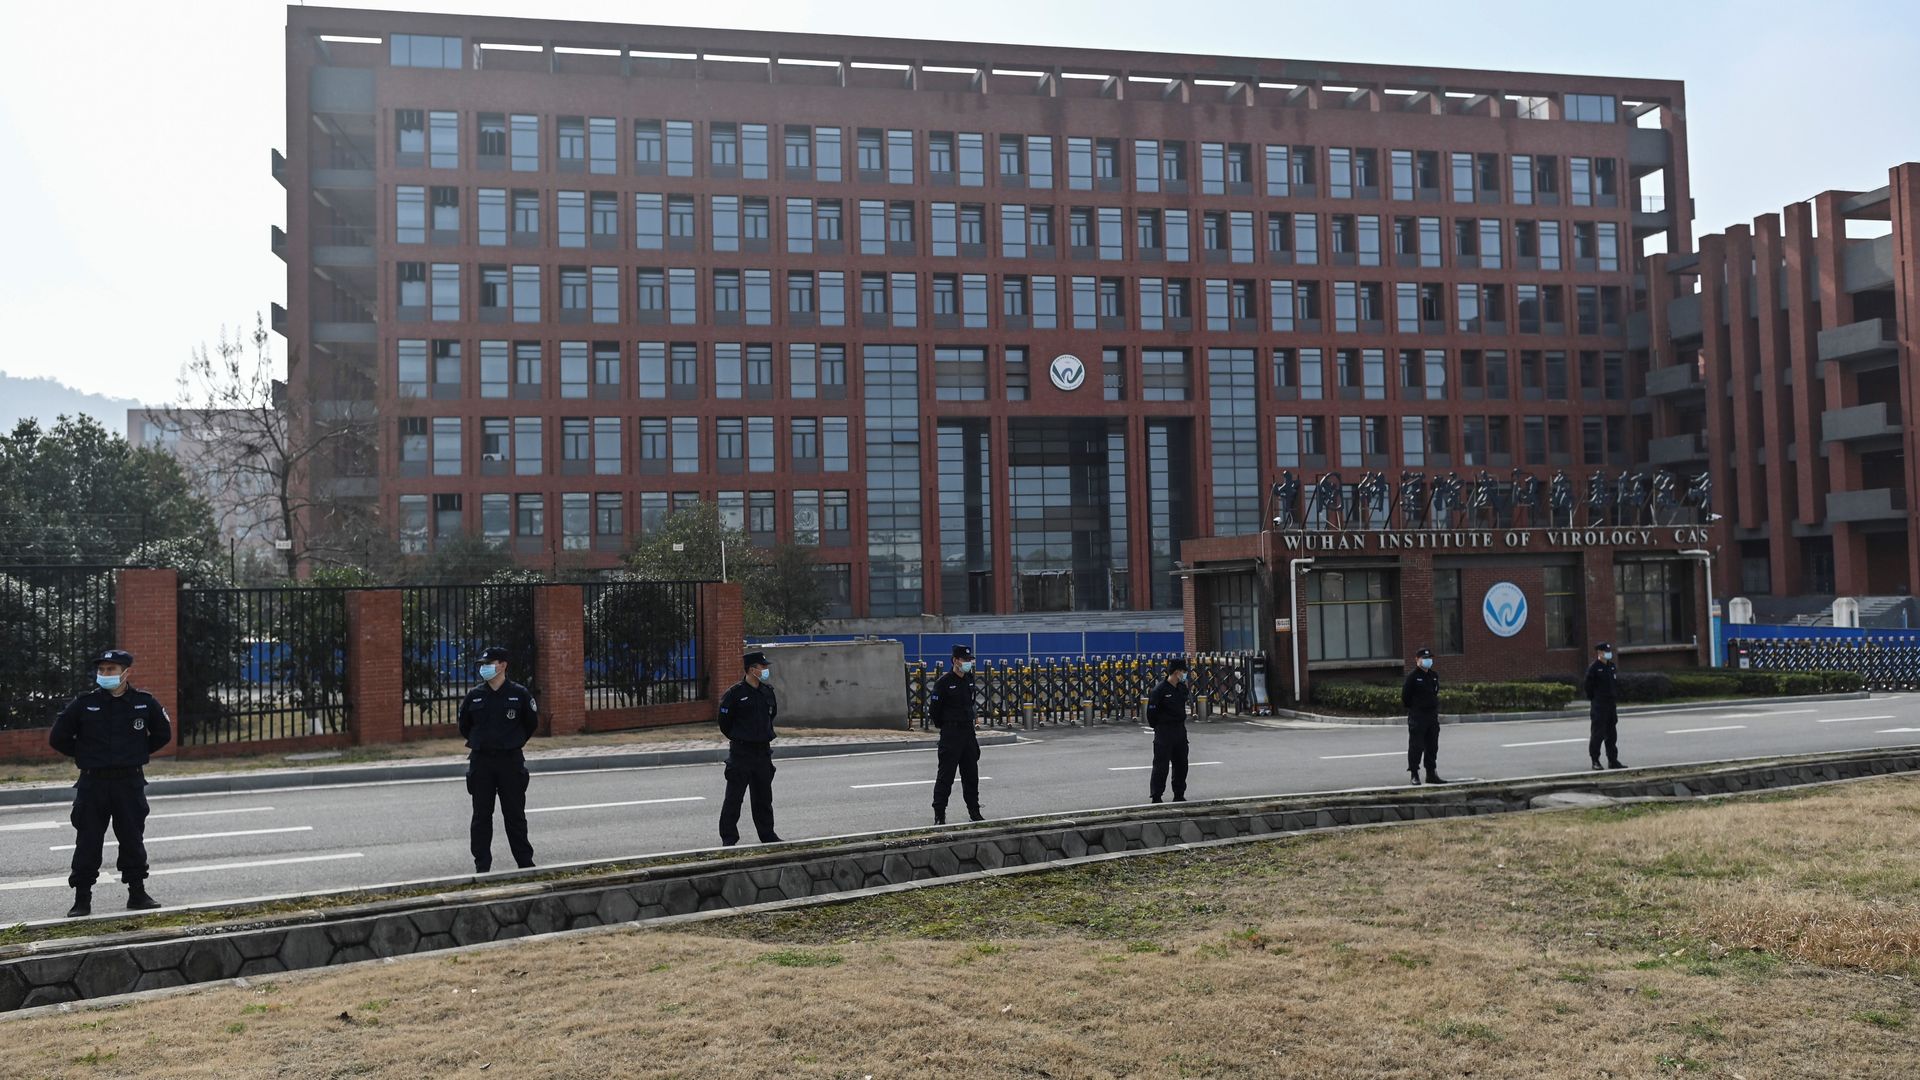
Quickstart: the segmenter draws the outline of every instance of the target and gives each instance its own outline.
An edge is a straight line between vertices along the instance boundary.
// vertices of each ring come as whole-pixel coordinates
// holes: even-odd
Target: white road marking
[[[61,823],[57,821],[47,821],[45,822],[28,822],[4,825],[0,825],[0,832],[54,829],[61,827]]]
[[[271,812],[276,808],[269,806],[261,806],[214,810],[150,814],[149,820],[168,818],[181,818],[224,815],[246,813]]]
[[[1831,723],[1866,721],[1876,721],[1897,718],[1892,715],[1880,715],[1876,716],[1844,717],[1838,718],[1825,718],[1815,721],[1822,724]]]
[[[665,798],[551,807],[528,808],[525,813],[532,814],[546,812],[554,812],[598,809],[698,801],[705,801],[705,796]]]
[[[1899,727],[1891,729],[1882,729],[1876,733],[1911,733],[1920,732],[1920,728],[1910,727]]]
[[[1588,738],[1568,738],[1563,739],[1521,742],[1506,744],[1501,744],[1503,748],[1514,748],[1578,743],[1588,742]]]
[[[1136,765],[1138,766],[1109,767],[1108,771],[1142,771],[1151,769],[1152,765]],[[1223,764],[1222,762],[1212,761],[1214,762],[1190,762],[1189,767],[1214,766]]]
[[[935,779],[927,779],[880,783],[850,785],[850,789],[859,790],[864,789],[885,788],[937,783]],[[977,778],[982,781],[986,781],[994,778],[983,775]]]
[[[1405,751],[1396,750],[1386,752],[1322,756],[1319,760],[1334,760],[1400,756],[1404,755]]]
[[[144,843],[149,845],[159,843],[288,833],[309,831],[313,831],[314,826],[296,826],[253,830],[233,831],[151,837],[144,838]],[[49,846],[49,851],[70,851],[75,849],[75,844]],[[118,840],[106,840],[103,846],[110,847],[117,846]]]
[[[1747,725],[1728,725],[1722,726],[1669,730],[1664,733],[1669,735],[1713,732],[1744,729]]]
[[[169,875],[257,868],[361,858],[365,853],[348,853],[196,866],[166,868],[150,871],[150,877]],[[4,883],[0,883],[0,891],[13,891],[46,888],[67,888],[67,880],[65,876]]]

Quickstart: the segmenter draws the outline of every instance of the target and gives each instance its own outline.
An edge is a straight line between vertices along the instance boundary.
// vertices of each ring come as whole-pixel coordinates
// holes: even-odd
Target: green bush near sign
[[[1850,693],[1862,690],[1865,682],[1859,673],[1827,670],[1796,672],[1712,670],[1660,672],[1622,672],[1616,681],[1622,703],[1651,703],[1680,699],[1792,696],[1832,693]],[[1569,708],[1580,693],[1580,677],[1555,675],[1528,682],[1466,683],[1442,687],[1439,703],[1442,714],[1549,711]],[[1400,683],[1324,680],[1314,683],[1310,696],[1313,704],[1345,712],[1369,715],[1403,714]]]

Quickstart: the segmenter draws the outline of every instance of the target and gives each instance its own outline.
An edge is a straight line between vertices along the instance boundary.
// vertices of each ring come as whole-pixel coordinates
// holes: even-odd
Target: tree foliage
[[[804,634],[812,630],[828,610],[828,597],[818,578],[811,548],[787,542],[768,550],[752,546],[745,532],[724,525],[717,504],[702,502],[670,514],[661,527],[636,544],[626,556],[626,565],[636,579],[656,581],[691,580],[729,580],[741,583],[743,594],[743,624],[748,635]]]
[[[51,563],[118,564],[139,545],[153,541],[179,541],[208,552],[215,541],[215,526],[207,504],[194,493],[190,480],[173,457],[153,449],[137,449],[91,417],[62,417],[44,430],[36,420],[24,420],[0,440],[0,564]]]

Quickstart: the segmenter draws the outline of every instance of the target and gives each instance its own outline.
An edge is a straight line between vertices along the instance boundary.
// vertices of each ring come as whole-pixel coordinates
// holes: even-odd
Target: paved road
[[[456,875],[472,870],[467,850],[468,801],[462,780],[370,784],[237,795],[155,797],[148,829],[153,892],[166,903],[201,903]],[[723,781],[717,764],[535,775],[529,797],[532,839],[541,865],[712,847]],[[1621,723],[1622,756],[1629,765],[1648,766],[1780,754],[1920,744],[1920,695],[1895,695],[1855,701],[1700,707],[1626,716]],[[1190,798],[1239,797],[1394,786],[1405,782],[1403,727],[1274,726],[1236,721],[1193,726]],[[1118,727],[1038,733],[1019,745],[985,748],[981,765],[988,817],[1092,810],[1145,802],[1151,739],[1142,728]],[[789,841],[929,824],[934,753],[922,750],[782,761],[775,787],[778,828]],[[1448,779],[1501,779],[1576,772],[1586,767],[1586,721],[1578,720],[1455,725],[1442,729],[1439,764]],[[64,804],[0,809],[0,922],[58,917],[71,901],[64,881],[73,841]],[[111,836],[95,912],[113,912],[125,896],[112,873]],[[511,865],[503,835],[495,831],[496,865]]]

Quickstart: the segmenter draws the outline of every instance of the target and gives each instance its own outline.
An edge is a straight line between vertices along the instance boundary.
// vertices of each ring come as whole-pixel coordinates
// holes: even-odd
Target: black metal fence
[[[48,727],[65,703],[88,685],[86,662],[87,655],[113,646],[114,626],[114,568],[94,566],[0,566],[0,729]]]
[[[1820,638],[1727,638],[1726,653],[1736,664],[1743,658],[1753,669],[1768,671],[1850,671],[1863,676],[1866,689],[1877,691],[1920,691],[1920,640],[1910,633],[1886,636],[1844,639]]]
[[[479,585],[415,586],[402,588],[403,695],[406,703],[405,724],[414,726],[457,722],[459,703],[476,684],[480,653],[492,645],[507,649],[510,655],[509,677],[538,695],[535,675],[538,643],[534,628],[534,584],[487,584]]]
[[[1137,722],[1143,700],[1166,674],[1170,653],[1125,656],[1049,657],[1007,661],[979,661],[974,672],[978,721],[986,726],[1014,727]],[[1189,656],[1191,699],[1205,695],[1212,711],[1242,714],[1251,713],[1264,706],[1257,691],[1265,657],[1255,653],[1209,653]],[[916,662],[906,665],[908,708],[913,727],[928,728],[927,694],[946,667]]]
[[[689,701],[705,696],[707,691],[700,636],[703,584],[696,582],[615,581],[583,585],[585,628],[584,650],[587,709],[591,710],[617,709]]]
[[[345,588],[252,588],[248,589],[181,589],[178,604],[179,672],[178,742],[183,746],[340,734],[347,730]]]

